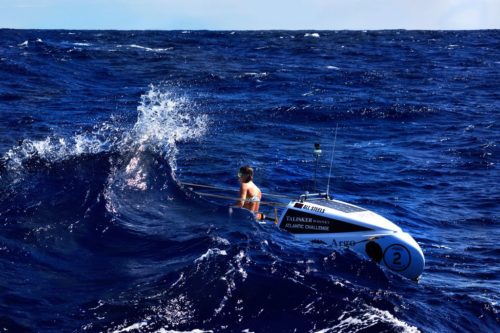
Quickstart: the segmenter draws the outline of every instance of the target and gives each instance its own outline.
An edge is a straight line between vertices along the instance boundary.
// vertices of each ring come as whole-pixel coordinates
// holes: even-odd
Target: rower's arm
[[[244,183],[240,187],[239,198],[241,199],[235,204],[239,207],[243,207],[245,202],[247,189]]]

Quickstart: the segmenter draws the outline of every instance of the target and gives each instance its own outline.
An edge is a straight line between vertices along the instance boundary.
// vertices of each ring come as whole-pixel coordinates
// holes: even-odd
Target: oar
[[[219,187],[211,185],[202,184],[198,184],[186,182],[179,182],[180,185],[191,187],[195,187],[211,189],[223,191],[236,192],[238,192],[238,190],[233,188],[229,188]],[[268,193],[261,193],[265,196],[271,197],[280,198],[291,200],[293,200],[296,198],[292,198],[284,195]]]
[[[227,196],[215,194],[201,192],[193,191],[193,193],[194,193],[201,196],[211,197],[216,198],[229,200],[236,201],[254,202],[256,202],[248,199],[242,199],[234,197]],[[285,207],[288,205],[287,204],[276,202],[260,201],[259,204],[265,205],[276,206]]]

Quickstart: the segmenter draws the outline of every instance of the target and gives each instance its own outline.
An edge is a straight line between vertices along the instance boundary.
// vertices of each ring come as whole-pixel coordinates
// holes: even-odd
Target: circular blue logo
[[[409,250],[404,246],[400,244],[393,244],[385,249],[383,259],[386,266],[391,269],[395,271],[400,272],[406,270],[409,266],[411,262],[411,256]]]

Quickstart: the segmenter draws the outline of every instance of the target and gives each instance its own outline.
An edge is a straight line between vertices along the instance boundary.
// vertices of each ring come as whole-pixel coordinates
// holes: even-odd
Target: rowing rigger
[[[237,190],[229,188],[219,187],[211,185],[190,183],[184,182],[180,182],[180,185],[187,187],[193,193],[200,196],[204,197],[227,200],[235,202],[254,202],[251,200],[238,198],[230,196],[211,193],[201,192],[194,188],[202,188],[219,191],[233,192],[237,192]],[[286,207],[286,203],[274,201],[260,201],[259,204],[261,205],[270,206],[274,208],[274,217],[270,217],[261,212],[255,213],[255,216],[258,221],[269,221],[274,222],[276,225],[278,222],[277,207]],[[271,197],[290,200],[291,198],[286,196],[277,194],[263,193],[262,195],[265,197]]]

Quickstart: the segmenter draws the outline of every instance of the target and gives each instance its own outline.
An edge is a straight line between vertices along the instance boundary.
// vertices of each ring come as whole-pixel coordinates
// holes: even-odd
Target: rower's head
[[[253,180],[253,173],[254,175],[253,169],[249,166],[244,166],[239,169],[238,176],[239,180],[244,183],[247,183]]]

